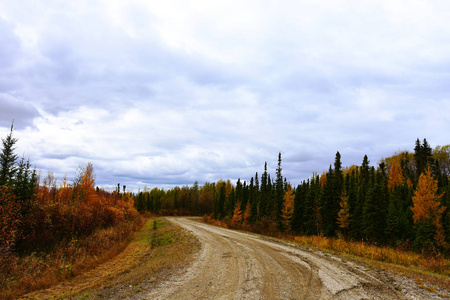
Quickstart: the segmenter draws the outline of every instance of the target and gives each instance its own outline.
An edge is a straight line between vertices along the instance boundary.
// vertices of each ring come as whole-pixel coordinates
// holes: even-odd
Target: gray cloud
[[[97,182],[104,186],[114,186],[119,182],[136,189],[145,185],[169,186],[231,178],[247,180],[257,172],[261,174],[266,160],[273,174],[276,167],[278,151],[282,151],[284,174],[296,184],[316,172],[320,173],[333,163],[336,151],[340,150],[344,165],[360,164],[365,153],[374,165],[382,158],[405,148],[412,150],[415,139],[426,137],[433,146],[449,144],[443,130],[450,124],[449,114],[442,113],[450,109],[449,90],[450,17],[440,1],[414,3],[404,8],[389,0],[375,3],[320,1],[279,5],[264,1],[243,6],[234,2],[213,3],[206,2],[145,4],[137,1],[120,1],[104,4],[87,1],[53,4],[48,3],[5,1],[0,4],[0,55],[3,59],[0,63],[0,134],[5,135],[13,117],[20,140],[18,147],[40,168],[53,170],[57,176],[73,173],[79,165],[93,162],[97,175]],[[18,9],[25,4],[30,10]]]
[[[15,98],[7,94],[0,94],[0,126],[7,127],[11,126],[12,121],[14,120],[15,128],[22,129],[28,126],[32,126],[34,119],[40,116],[40,114],[36,108],[32,104]]]

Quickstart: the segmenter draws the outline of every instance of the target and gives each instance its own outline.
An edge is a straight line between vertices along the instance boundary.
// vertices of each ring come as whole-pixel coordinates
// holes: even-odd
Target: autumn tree
[[[416,236],[415,243],[416,247],[426,247],[428,248],[438,246],[438,243],[443,243],[438,239],[443,235],[441,222],[442,214],[445,209],[440,202],[443,194],[438,195],[438,184],[432,175],[431,170],[428,168],[425,172],[420,175],[418,185],[415,193],[413,197],[413,206],[411,208],[416,231]]]
[[[345,190],[344,190],[341,196],[341,200],[339,204],[340,205],[340,209],[338,213],[338,217],[337,219],[338,225],[341,229],[345,237],[347,235],[347,231],[349,227],[350,223],[350,207],[348,201],[349,198]]]
[[[389,176],[388,186],[390,191],[392,192],[395,188],[396,187],[403,184],[404,183],[404,179],[402,170],[399,164],[394,160],[390,169]]]
[[[10,187],[6,186],[0,186],[0,259],[1,257],[1,250],[4,249],[8,250],[13,247],[18,238],[20,231],[20,207],[16,201]]]
[[[290,184],[287,184],[287,189],[285,193],[283,198],[282,219],[283,229],[288,232],[291,231],[291,223],[294,211],[294,192]]]
[[[242,215],[241,206],[240,202],[236,202],[235,207],[233,211],[233,215],[231,221],[232,226],[237,227],[240,223],[242,219]]]

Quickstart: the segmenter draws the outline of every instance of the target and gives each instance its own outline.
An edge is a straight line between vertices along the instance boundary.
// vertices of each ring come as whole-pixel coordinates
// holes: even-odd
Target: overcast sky
[[[247,180],[257,172],[261,174],[266,160],[272,175],[276,167],[278,151],[282,153],[284,177],[295,184],[327,169],[334,161],[336,151],[340,151],[343,165],[360,164],[366,153],[372,165],[400,150],[413,150],[415,140],[426,138],[432,147],[449,144],[450,114],[450,4],[447,0],[401,1],[391,0],[381,1],[167,1],[33,1],[1,0],[0,5],[0,136],[6,137],[13,118],[18,154],[29,158],[44,175],[50,170],[60,179],[65,173],[72,179],[78,166],[92,161],[99,186],[123,184],[134,190],[145,187],[168,187],[222,179]]]

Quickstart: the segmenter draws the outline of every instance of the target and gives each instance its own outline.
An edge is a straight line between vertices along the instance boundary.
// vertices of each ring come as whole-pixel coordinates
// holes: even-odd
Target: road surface
[[[352,261],[318,251],[263,237],[217,227],[202,223],[186,218],[169,218],[170,221],[179,225],[198,237],[202,246],[194,263],[182,273],[174,275],[151,291],[145,298],[150,299],[440,299],[437,294],[417,287],[414,283],[384,271],[374,269]]]

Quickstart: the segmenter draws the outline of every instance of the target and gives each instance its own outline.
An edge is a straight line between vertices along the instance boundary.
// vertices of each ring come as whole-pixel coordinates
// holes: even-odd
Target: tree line
[[[447,251],[450,240],[450,197],[449,187],[450,145],[438,146],[433,150],[425,138],[422,142],[417,138],[413,152],[403,151],[381,160],[377,166],[371,166],[367,154],[363,157],[361,165],[342,167],[340,152],[336,153],[334,162],[327,171],[313,176],[294,186],[282,175],[282,165],[281,152],[278,156],[278,164],[273,178],[267,169],[267,161],[261,176],[256,172],[249,182],[238,179],[235,184],[222,180],[215,183],[205,183],[202,187],[195,183],[192,187],[186,186],[165,190],[156,189],[140,191],[135,198],[135,204],[138,211],[162,212],[168,214],[191,214],[198,215],[211,214],[212,218],[226,222],[230,226],[238,227],[244,224],[264,228],[304,235],[323,235],[329,237],[341,237],[353,240],[362,240],[381,245],[399,246],[422,251]]]
[[[226,222],[230,227],[251,226],[263,230],[309,235],[318,235],[368,241],[372,243],[413,248],[423,251],[448,251],[450,240],[450,197],[449,187],[450,161],[450,145],[431,148],[426,139],[416,140],[414,152],[403,151],[381,160],[376,167],[371,165],[367,155],[363,157],[361,165],[342,167],[340,152],[336,153],[334,162],[325,173],[316,174],[294,186],[282,175],[282,158],[279,152],[275,174],[271,175],[265,162],[263,172],[255,174],[249,181],[238,179],[236,183],[226,180],[199,185],[197,181],[191,186],[176,187],[166,190],[156,188],[143,190],[135,195],[118,189],[111,193],[95,187],[95,177],[92,163],[80,168],[73,182],[69,183],[65,177],[58,187],[52,173],[41,180],[29,160],[14,153],[17,139],[13,137],[13,125],[7,137],[2,139],[3,146],[0,157],[0,251],[36,249],[48,247],[59,240],[75,238],[92,233],[96,229],[113,225],[136,217],[138,211],[178,215],[209,215],[214,219]]]

